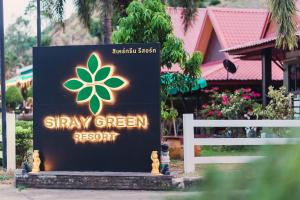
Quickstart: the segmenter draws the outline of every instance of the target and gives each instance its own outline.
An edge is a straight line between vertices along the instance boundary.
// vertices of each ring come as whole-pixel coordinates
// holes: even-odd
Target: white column
[[[193,114],[184,114],[183,117],[183,127],[184,145],[184,172],[187,173],[191,173],[195,171],[194,152],[194,133]]]
[[[15,130],[15,114],[13,114],[7,113],[7,170],[10,171],[14,171],[16,168],[16,147]]]

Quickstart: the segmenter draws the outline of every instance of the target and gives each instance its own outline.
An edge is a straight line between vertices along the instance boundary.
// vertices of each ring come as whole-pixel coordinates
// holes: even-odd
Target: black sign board
[[[72,46],[52,47],[39,47],[33,49],[34,97],[34,149],[39,150],[42,163],[42,170],[49,171],[90,171],[151,172],[151,161],[150,157],[153,150],[159,151],[160,147],[160,57],[158,44],[129,44],[125,45]]]

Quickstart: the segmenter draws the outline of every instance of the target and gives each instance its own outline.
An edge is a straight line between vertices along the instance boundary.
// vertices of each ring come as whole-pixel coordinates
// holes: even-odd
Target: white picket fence
[[[7,113],[7,170],[15,170],[16,168],[16,150],[15,128],[15,115],[13,114]],[[4,157],[3,156],[3,152],[1,150],[0,152],[0,158]],[[2,144],[2,131],[0,134],[0,141]]]
[[[287,127],[300,127],[300,120],[195,120],[192,114],[183,114],[183,124],[184,146],[184,169],[185,173],[190,173],[195,171],[195,164],[217,164],[240,163],[245,163],[260,159],[264,156],[223,156],[199,157],[195,157],[194,152],[194,145],[207,146],[211,146],[226,145],[230,146],[235,145],[280,145],[296,143],[300,142],[300,138],[194,138],[194,128],[197,127],[276,127],[280,128]]]

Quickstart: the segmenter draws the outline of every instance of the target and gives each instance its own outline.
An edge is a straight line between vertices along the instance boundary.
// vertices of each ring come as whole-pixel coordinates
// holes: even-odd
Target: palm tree
[[[113,2],[112,0],[73,0],[78,14],[81,20],[86,26],[88,28],[90,28],[92,16],[97,16],[103,24],[104,34],[104,44],[111,43],[112,28]],[[54,21],[63,22],[64,12],[64,7],[67,0],[42,0],[42,6],[44,13],[49,16],[49,18],[53,19]]]
[[[162,2],[167,3],[171,6],[176,7],[182,7],[183,9],[181,14],[182,14],[183,21],[184,27],[184,31],[187,32],[188,30],[192,25],[192,23],[195,18],[197,14],[197,8],[202,7],[212,6],[217,5],[221,3],[220,0],[162,0]]]
[[[171,6],[184,8],[181,13],[182,15],[184,27],[184,29],[185,33],[188,29],[188,28],[192,26],[192,23],[196,16],[197,12],[197,8],[200,7],[203,0],[168,0],[167,3]]]
[[[295,0],[268,0],[269,5],[269,9],[271,13],[271,20],[274,20],[278,25],[278,35],[277,39],[276,44],[277,47],[285,50],[294,50],[298,45],[298,39],[296,34],[297,30],[297,25],[295,20],[296,16],[296,9]]]

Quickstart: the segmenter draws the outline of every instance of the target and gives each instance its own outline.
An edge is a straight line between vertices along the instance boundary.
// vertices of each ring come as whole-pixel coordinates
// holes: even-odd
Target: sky
[[[24,15],[25,9],[28,4],[30,0],[4,0],[3,4],[4,8],[4,28],[6,29],[9,25],[14,23],[17,18]],[[67,3],[65,9],[65,18],[68,18],[74,11],[73,5],[71,0],[67,0]],[[33,33],[35,33],[35,28],[36,24],[35,15],[34,15],[30,17],[31,23],[31,28]],[[42,23],[44,27],[45,25],[46,27],[46,23]]]

